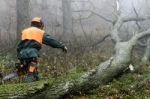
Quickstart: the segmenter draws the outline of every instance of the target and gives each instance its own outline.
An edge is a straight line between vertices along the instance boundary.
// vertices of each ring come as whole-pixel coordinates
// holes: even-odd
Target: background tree
[[[127,40],[123,40],[119,35],[120,31],[121,33],[121,28],[125,23],[130,22],[143,21],[149,19],[149,16],[138,16],[140,17],[132,16],[125,16],[120,13],[119,15],[118,13],[117,19],[113,21],[113,26],[111,31],[110,34],[111,39],[114,45],[114,52],[112,56],[107,60],[101,63],[96,67],[94,69],[90,70],[82,75],[82,76],[75,80],[70,81],[52,86],[48,86],[48,84],[46,84],[46,90],[41,90],[43,91],[39,94],[32,97],[35,98],[33,97],[52,98],[61,98],[66,95],[68,94],[83,93],[84,93],[90,90],[107,83],[111,81],[116,77],[119,76],[127,70],[129,65],[131,64],[132,60],[131,55],[132,57],[132,51],[138,40],[142,38],[150,35],[150,28],[141,32],[137,33],[134,33],[132,37]],[[25,94],[29,94],[34,93],[35,89],[37,93],[38,87],[40,90],[45,88],[45,83],[43,83],[39,88],[38,84],[34,89],[33,87],[33,91],[26,93]],[[19,95],[15,95],[15,97],[19,97],[20,94]],[[22,98],[24,95],[24,94],[21,94]],[[6,91],[5,95],[7,93]],[[19,92],[21,93],[22,91]]]
[[[25,28],[29,26],[30,24],[31,19],[30,18],[29,11],[30,5],[29,7],[30,1],[31,0],[16,0],[16,4],[17,14],[17,35],[18,33],[17,38],[19,38],[20,40],[21,31]]]
[[[140,14],[138,11],[145,12],[137,9],[138,15],[135,14],[131,1],[131,0],[87,0],[83,1],[77,0],[72,1],[79,7],[73,6],[71,5],[70,1],[64,0],[65,1],[60,0],[58,8],[62,9],[58,11],[59,19],[62,17],[59,16],[62,10],[65,8],[67,15],[63,14],[64,17],[72,16],[72,11],[67,11],[72,6],[74,13],[78,13],[78,17],[74,16],[73,22],[74,28],[73,30],[78,34],[77,38],[81,40],[77,42],[73,42],[72,46],[67,45],[72,48],[66,56],[65,58],[59,54],[54,54],[53,52],[47,55],[48,51],[43,53],[44,57],[43,58],[44,61],[42,65],[46,65],[49,69],[48,73],[54,72],[55,77],[59,75],[69,69],[78,66],[82,67],[86,67],[90,70],[83,75],[77,79],[65,82],[60,84],[56,83],[56,85],[52,85],[48,82],[43,82],[38,85],[35,83],[32,84],[36,86],[31,87],[32,85],[26,88],[28,90],[20,90],[21,85],[17,85],[19,90],[16,95],[13,90],[4,92],[0,91],[0,97],[10,97],[12,96],[16,98],[22,97],[25,98],[30,95],[34,97],[53,98],[61,98],[66,95],[71,94],[80,93],[84,93],[92,89],[112,81],[115,77],[119,76],[127,70],[129,65],[132,63],[132,57],[131,59],[133,49],[136,44],[139,43],[139,39],[146,37],[150,35],[150,31],[149,27],[148,22],[149,17],[144,14]],[[33,1],[32,8],[37,10],[31,11],[32,16],[41,15],[48,12],[53,12],[47,15],[52,17],[48,18],[44,17],[45,22],[46,21],[55,19],[53,15],[56,11],[53,7],[49,7],[50,3],[42,4],[43,0],[37,0]],[[63,24],[67,26],[65,30],[69,29],[70,32],[64,32],[65,36],[64,35],[65,39],[69,39],[69,36],[72,31],[70,25],[63,22],[72,22],[71,18],[67,19],[67,18],[61,23],[63,20],[63,16],[62,19],[57,22],[61,24],[56,25],[63,29]],[[91,52],[97,52],[93,54],[106,57],[108,58],[103,58],[103,62],[99,61],[99,65],[95,64],[91,66],[90,61],[94,59]],[[87,40],[95,46],[103,42],[108,46],[103,47],[102,45],[95,50],[91,49],[86,51],[87,48],[92,46],[88,43],[86,46],[84,41],[88,41]],[[136,2],[137,6],[141,6],[144,1],[138,0],[132,0]],[[86,53],[90,58],[86,60],[83,58]],[[136,27],[143,26],[144,28],[139,31]],[[48,0],[54,4],[59,1],[53,0]],[[112,39],[108,39],[106,44],[104,41],[108,36]],[[96,51],[101,50],[102,47],[105,48],[105,52]],[[51,27],[51,25],[46,22],[46,27]],[[93,36],[93,42],[88,40]],[[56,21],[51,21],[50,22],[55,25]],[[28,15],[20,12],[22,16]],[[83,31],[86,35],[81,36]],[[86,8],[87,9],[83,9],[80,4]],[[127,38],[124,34],[127,33],[128,37]],[[57,69],[60,69],[59,74],[58,73]],[[111,54],[107,55],[110,50]],[[35,95],[38,91],[40,94]],[[23,2],[20,1],[21,4],[24,5]],[[80,7],[82,9],[76,9]],[[58,57],[53,58],[56,55]],[[90,6],[84,6],[86,5],[91,5]],[[96,58],[101,58],[100,56]],[[24,9],[21,10],[24,12]],[[44,12],[40,13],[44,10]],[[113,46],[113,50],[111,49]],[[51,75],[48,77],[52,77]],[[20,10],[22,9],[17,9]],[[110,56],[112,57],[107,57]],[[64,2],[64,6],[63,5]]]
[[[72,13],[71,0],[62,0],[62,5],[63,19],[63,34],[66,40],[67,38],[71,39],[70,38],[72,34],[73,27],[72,26]]]

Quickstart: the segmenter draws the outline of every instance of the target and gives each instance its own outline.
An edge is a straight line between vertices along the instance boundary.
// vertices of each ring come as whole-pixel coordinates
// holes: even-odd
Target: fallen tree
[[[121,27],[124,22],[139,20],[139,21],[144,19],[142,18],[124,18],[120,16],[116,22],[112,31],[110,34],[112,39],[115,43],[115,52],[113,56],[109,59],[106,61],[102,63],[94,69],[88,72],[83,75],[78,79],[73,81],[69,81],[63,84],[62,84],[55,86],[51,87],[53,88],[48,89],[44,95],[44,97],[47,98],[60,98],[66,95],[70,94],[81,93],[85,93],[89,90],[93,89],[97,87],[107,83],[113,79],[117,76],[124,72],[124,70],[126,70],[131,62],[131,58],[132,50],[134,46],[140,38],[150,35],[150,29],[147,30],[140,33],[135,34],[129,41],[123,41],[119,38],[118,33],[119,28]],[[43,95],[39,95],[42,96],[43,96]]]
[[[143,37],[150,35],[150,29],[147,30],[140,33],[135,34],[129,41],[123,41],[118,35],[120,27],[124,24],[123,23],[131,21],[142,21],[148,18],[144,17],[139,17],[141,16],[128,18],[120,16],[116,19],[118,20],[113,21],[109,20],[102,16],[94,12],[91,13],[94,14],[98,16],[106,21],[110,22],[113,24],[113,28],[109,35],[103,38],[102,41],[105,40],[105,38],[110,36],[115,45],[114,50],[115,51],[112,57],[111,57],[107,60],[99,65],[94,69],[87,72],[77,79],[60,83],[57,83],[53,84],[53,80],[51,81],[43,81],[31,83],[23,84],[18,84],[0,85],[0,98],[3,99],[3,98],[6,99],[12,98],[10,99],[23,98],[30,98],[32,99],[41,97],[39,98],[44,99],[53,99],[62,98],[68,95],[72,94],[76,94],[85,93],[88,91],[98,87],[102,85],[106,84],[116,77],[124,72],[124,70],[126,70],[131,62],[132,49],[137,42],[137,41]],[[99,44],[101,41],[98,41]],[[119,8],[116,9],[119,10]],[[149,49],[149,48],[150,47],[146,48]]]
[[[58,84],[56,84],[52,86],[51,85],[49,82],[42,82],[39,84],[26,84],[27,87],[24,90],[24,86],[22,89],[22,85],[17,85],[17,91],[11,91],[15,89],[9,89],[9,91],[3,91],[5,92],[0,91],[0,98],[25,98],[29,97],[33,99],[39,97],[47,99],[53,99],[65,97],[67,95],[79,93],[85,93],[90,90],[96,88],[109,82],[117,76],[124,72],[124,70],[126,70],[131,62],[132,49],[137,42],[137,41],[143,37],[150,35],[150,29],[147,30],[140,33],[135,34],[129,41],[122,41],[120,37],[118,35],[120,27],[124,24],[123,23],[131,21],[141,21],[145,19],[146,18],[125,18],[120,16],[116,22],[115,21],[114,27],[110,33],[112,41],[115,43],[115,47],[114,50],[115,52],[113,56],[104,62],[99,65],[94,69],[87,72],[76,80],[68,81],[64,83]]]

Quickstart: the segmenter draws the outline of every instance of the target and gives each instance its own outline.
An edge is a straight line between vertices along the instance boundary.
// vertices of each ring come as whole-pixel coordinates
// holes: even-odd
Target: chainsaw
[[[22,67],[20,63],[16,63],[15,65],[16,69],[15,71],[7,75],[2,78],[2,82],[8,81],[9,80],[15,77],[20,76],[25,74],[25,72]]]
[[[18,74],[17,72],[13,72],[7,75],[2,78],[2,82],[8,81],[9,80],[19,75]]]

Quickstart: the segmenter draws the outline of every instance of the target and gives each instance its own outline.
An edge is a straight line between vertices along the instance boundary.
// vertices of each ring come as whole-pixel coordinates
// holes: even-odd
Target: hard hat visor
[[[32,20],[32,22],[39,22],[40,23],[41,22],[41,18],[39,17],[34,17]]]

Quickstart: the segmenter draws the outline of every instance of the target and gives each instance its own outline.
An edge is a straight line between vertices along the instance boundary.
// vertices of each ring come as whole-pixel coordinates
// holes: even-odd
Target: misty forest
[[[150,97],[150,0],[0,0],[0,78],[0,99],[149,99]],[[31,57],[31,64],[27,65],[27,60],[18,58],[18,53],[22,53],[27,49],[31,49],[40,53],[40,57]],[[40,36],[33,35],[31,40],[31,32],[28,37],[23,36],[23,30],[30,27],[40,31],[44,29],[45,33],[40,32],[43,38],[44,39],[39,39]],[[36,81],[31,81],[29,74],[35,73],[30,71],[35,59],[37,59],[36,64],[33,70],[37,72],[38,78]],[[41,42],[42,47],[40,51],[31,46],[25,48],[27,42],[31,41],[37,44],[41,44],[36,39],[37,36],[38,40],[42,40]],[[40,24],[43,23],[45,27],[36,27],[32,26],[32,23]],[[18,51],[19,42],[23,42],[23,46],[21,50]],[[20,70],[26,66],[25,73],[19,74]],[[33,17],[39,17],[41,21],[33,21]],[[16,63],[22,62],[23,60],[23,65],[18,65],[21,67],[16,67]],[[29,56],[35,53],[29,52]],[[46,32],[49,36],[45,36]]]

